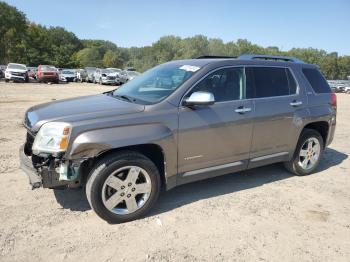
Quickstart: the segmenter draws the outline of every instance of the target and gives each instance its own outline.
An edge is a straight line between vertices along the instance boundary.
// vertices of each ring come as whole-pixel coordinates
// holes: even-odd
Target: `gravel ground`
[[[118,225],[110,225],[98,218],[90,209],[83,190],[56,191],[45,189],[31,190],[26,176],[19,170],[18,149],[25,139],[25,130],[20,126],[26,108],[36,104],[62,98],[99,93],[113,87],[74,83],[57,85],[0,83],[0,261],[208,261],[350,261],[350,183],[349,174],[350,162],[348,156],[350,152],[350,95],[338,94],[338,122],[335,139],[330,148],[326,151],[318,172],[310,176],[302,177],[293,177],[279,165],[273,165],[182,186],[162,194],[157,205],[148,217],[140,220]]]

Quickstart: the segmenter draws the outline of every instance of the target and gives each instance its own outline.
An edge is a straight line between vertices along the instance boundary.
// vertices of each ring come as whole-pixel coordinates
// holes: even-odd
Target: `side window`
[[[227,68],[221,69],[216,71],[212,73],[196,85],[187,96],[188,98],[193,92],[200,91],[204,91],[213,93],[216,102],[230,101],[234,100],[238,100],[243,98],[243,94],[244,76],[243,68]]]
[[[247,98],[258,98],[280,96],[288,95],[291,93],[295,92],[295,91],[290,92],[289,80],[288,71],[290,71],[285,68],[271,67],[246,67],[246,73],[247,81],[246,79],[247,87]],[[296,84],[294,80],[294,89],[296,91]],[[291,78],[290,81],[294,78],[290,75]],[[293,86],[293,82],[291,82],[291,87]]]
[[[309,68],[306,68],[302,69],[303,73],[312,87],[315,92],[318,93],[331,93],[331,90],[327,82],[321,73],[316,69]]]

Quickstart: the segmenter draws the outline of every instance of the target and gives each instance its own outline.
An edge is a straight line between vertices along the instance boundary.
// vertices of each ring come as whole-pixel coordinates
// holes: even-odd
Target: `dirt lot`
[[[104,261],[319,261],[350,261],[350,162],[348,156],[350,152],[350,95],[338,94],[338,122],[335,140],[324,156],[318,172],[308,177],[292,177],[278,164],[183,186],[162,194],[159,203],[150,215],[144,219],[120,225],[109,225],[97,217],[90,209],[82,190],[67,191],[31,190],[26,176],[18,169],[18,148],[24,142],[25,130],[21,126],[22,117],[27,108],[36,104],[62,98],[98,93],[111,88],[90,84],[42,85],[34,84],[7,84],[0,82],[0,261]]]

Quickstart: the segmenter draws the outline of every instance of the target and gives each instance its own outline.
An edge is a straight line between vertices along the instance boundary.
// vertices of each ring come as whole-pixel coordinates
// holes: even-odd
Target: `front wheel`
[[[308,175],[312,173],[317,167],[320,161],[324,148],[324,144],[323,139],[319,132],[312,129],[304,129],[301,134],[295,151],[292,159],[288,162],[284,163],[287,170],[296,175],[301,176]]]
[[[107,157],[98,162],[91,171],[86,184],[86,195],[91,207],[96,213],[100,217],[110,223],[121,223],[137,219],[142,217],[150,210],[157,200],[160,190],[160,177],[158,169],[152,161],[143,155],[135,152],[124,152],[111,156]]]

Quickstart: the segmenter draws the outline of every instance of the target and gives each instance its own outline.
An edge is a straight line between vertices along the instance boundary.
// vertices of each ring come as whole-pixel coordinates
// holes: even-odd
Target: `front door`
[[[193,92],[200,91],[212,92],[216,102],[210,106],[198,106],[191,108],[180,105],[179,112],[178,157],[178,173],[181,174],[192,171],[211,168],[212,171],[217,167],[224,167],[235,165],[241,169],[246,167],[247,162],[242,160],[248,160],[252,134],[252,116],[254,112],[252,101],[245,100],[244,73],[244,69],[239,67],[231,67],[229,68],[219,69],[210,74],[193,87],[185,97],[189,97]]]

